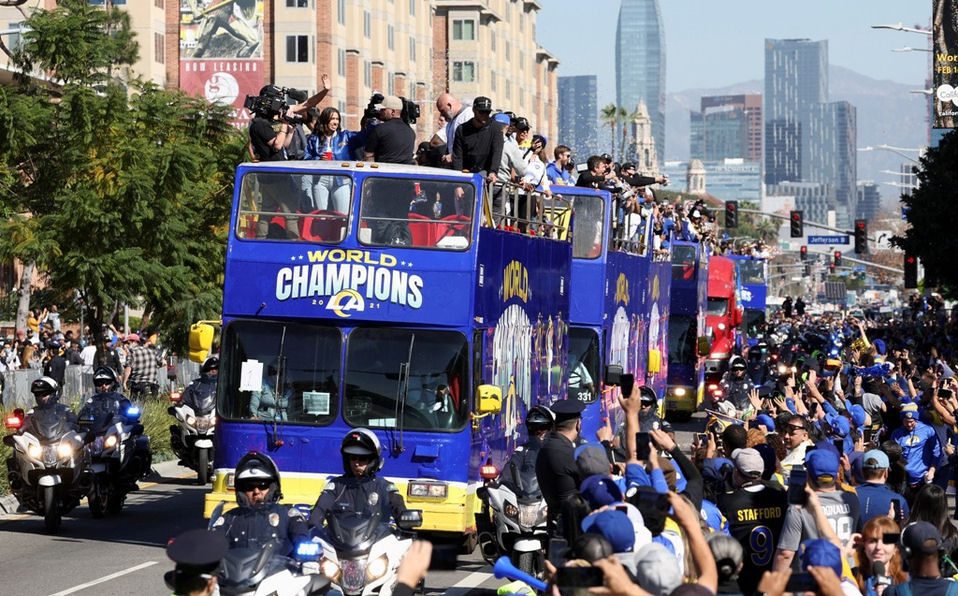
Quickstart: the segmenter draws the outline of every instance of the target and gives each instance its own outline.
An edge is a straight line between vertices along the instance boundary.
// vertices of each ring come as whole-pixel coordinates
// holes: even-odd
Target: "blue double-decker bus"
[[[572,251],[571,207],[558,200],[540,203],[532,219],[505,221],[515,232],[495,228],[488,194],[479,175],[410,166],[326,161],[243,164],[237,170],[225,269],[221,358],[213,490],[206,497],[206,515],[221,501],[233,503],[233,469],[247,450],[267,452],[281,469],[287,502],[314,503],[328,477],[344,472],[339,443],[350,429],[363,426],[374,430],[383,445],[384,475],[396,484],[410,507],[424,510],[423,531],[462,539],[474,531],[481,466],[499,466],[524,437],[522,423],[528,408],[567,396],[566,364]]]
[[[764,258],[744,255],[729,256],[734,261],[737,272],[738,285],[737,289],[739,304],[745,309],[741,328],[742,334],[749,342],[754,342],[765,322],[766,318],[767,283],[767,263]]]
[[[638,382],[652,386],[660,396],[664,394],[666,373],[662,355],[666,349],[666,332],[669,313],[670,270],[668,260],[664,255],[656,257],[652,250],[647,219],[635,226],[627,240],[614,238],[612,222],[613,199],[608,192],[577,189],[562,189],[563,197],[572,198],[575,212],[575,235],[573,243],[572,282],[569,341],[569,397],[590,404],[583,416],[583,436],[590,441],[596,430],[608,421],[615,430],[624,422],[617,401],[618,387],[603,385],[608,366],[619,366],[623,372],[633,374]]]
[[[705,356],[708,352],[707,339],[702,346],[706,333],[705,319],[706,313],[708,252],[700,243],[673,241],[671,247],[671,281],[670,314],[668,322],[668,377],[665,404],[666,413],[669,417],[686,418],[691,416],[702,402],[704,395]]]

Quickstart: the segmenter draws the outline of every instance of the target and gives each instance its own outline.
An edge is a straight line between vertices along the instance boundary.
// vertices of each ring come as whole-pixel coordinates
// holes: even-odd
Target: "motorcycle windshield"
[[[38,409],[33,412],[30,417],[30,424],[31,432],[40,439],[43,443],[52,442],[57,440],[72,429],[68,419],[66,410],[59,408],[50,408],[48,409]]]
[[[91,402],[86,404],[81,411],[79,415],[80,424],[96,434],[103,434],[113,421],[114,417],[118,412],[117,401],[110,399],[95,399]]]
[[[209,414],[214,410],[215,402],[215,385],[210,391],[199,393],[201,392],[194,392],[191,396],[191,406],[194,410],[197,416],[204,416]]]
[[[519,474],[520,486],[517,486],[517,498],[521,501],[529,499],[536,499],[541,498],[541,492],[534,468],[530,469],[527,466],[519,470]]]
[[[367,506],[360,511],[342,509],[330,512],[327,518],[328,524],[326,529],[327,535],[332,545],[339,551],[351,553],[369,548],[381,531],[389,531],[382,519],[381,509]]]

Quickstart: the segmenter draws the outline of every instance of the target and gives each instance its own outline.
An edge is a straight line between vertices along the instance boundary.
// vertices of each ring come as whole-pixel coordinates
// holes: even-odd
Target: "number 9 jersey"
[[[740,542],[744,550],[743,565],[738,581],[743,594],[751,594],[756,592],[760,578],[766,570],[770,570],[787,509],[787,496],[785,491],[776,486],[757,481],[745,484],[740,488],[724,493],[718,498],[718,506],[728,521],[730,535]]]

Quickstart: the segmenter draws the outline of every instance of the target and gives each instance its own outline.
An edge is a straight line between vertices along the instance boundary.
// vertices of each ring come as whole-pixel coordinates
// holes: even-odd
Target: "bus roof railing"
[[[571,242],[572,232],[573,201],[560,196],[550,195],[538,190],[529,190],[520,185],[510,182],[497,182],[493,184],[486,184],[483,218],[482,223],[484,227]]]

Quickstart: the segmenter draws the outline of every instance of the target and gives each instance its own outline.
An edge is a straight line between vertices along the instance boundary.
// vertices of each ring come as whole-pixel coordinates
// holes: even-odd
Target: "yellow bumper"
[[[475,513],[479,511],[480,503],[475,494],[476,485],[454,482],[445,482],[447,493],[445,498],[425,498],[408,496],[408,486],[410,479],[398,478],[388,478],[404,497],[406,508],[423,510],[423,525],[417,530],[428,532],[475,533]],[[288,473],[282,473],[283,504],[314,504],[325,485],[327,477],[323,475]],[[225,509],[236,507],[235,493],[232,487],[232,470],[219,469],[214,472],[212,492],[205,494],[204,515],[207,519],[221,502],[226,502]]]

